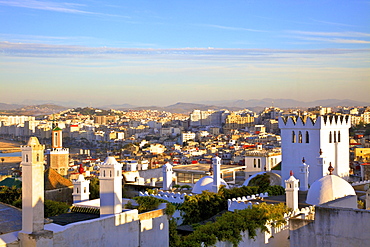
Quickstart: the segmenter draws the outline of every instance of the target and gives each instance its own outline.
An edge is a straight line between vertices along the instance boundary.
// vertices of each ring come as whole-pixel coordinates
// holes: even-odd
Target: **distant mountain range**
[[[256,107],[268,107],[273,106],[281,108],[288,108],[305,107],[305,108],[317,106],[329,107],[344,106],[359,106],[370,105],[370,102],[363,102],[346,99],[342,100],[336,99],[331,99],[311,101],[307,102],[294,100],[290,99],[279,99],[265,98],[263,99],[240,100],[218,101],[203,101],[198,103],[205,104],[210,104],[218,106],[231,107],[249,108]]]
[[[100,106],[99,109],[132,110],[143,110],[147,109],[177,113],[189,113],[195,109],[202,110],[216,110],[227,109],[232,111],[244,109],[249,109],[253,111],[258,112],[264,108],[272,106],[282,108],[305,108],[317,106],[329,107],[344,106],[369,106],[370,102],[363,102],[346,99],[342,100],[336,99],[319,100],[306,102],[289,99],[276,99],[267,98],[263,99],[239,100],[215,101],[204,101],[196,103],[187,103],[179,102],[175,104],[163,107],[153,106],[137,106],[129,104],[120,104]],[[23,112],[34,115],[50,114],[70,108],[79,107],[85,105],[75,102],[60,102],[58,105],[50,103],[47,104],[31,105],[10,104],[0,103],[0,110],[7,111],[13,111],[20,114]],[[29,103],[33,101],[25,101]]]

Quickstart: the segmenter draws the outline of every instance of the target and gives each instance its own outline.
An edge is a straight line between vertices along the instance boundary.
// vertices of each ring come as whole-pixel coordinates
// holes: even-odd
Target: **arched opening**
[[[305,138],[306,136],[305,140],[306,138],[306,143],[309,143],[309,133],[310,132],[306,131],[306,135]]]
[[[25,160],[27,163],[29,159],[28,158],[28,154],[26,154],[25,156]]]
[[[332,132],[330,130],[329,137],[329,143],[332,143]]]
[[[336,131],[334,131],[334,143],[336,143],[336,138],[337,140],[336,136],[337,137],[336,135]]]
[[[302,134],[300,130],[299,133],[298,137],[299,143],[302,143]]]
[[[295,143],[296,142],[296,138],[295,133],[296,132],[292,131],[292,143]]]
[[[341,138],[340,131],[338,131],[338,142],[341,142]]]

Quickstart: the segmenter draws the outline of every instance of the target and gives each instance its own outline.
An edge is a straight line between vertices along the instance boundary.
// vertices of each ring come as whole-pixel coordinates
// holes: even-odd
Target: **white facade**
[[[291,172],[290,177],[288,180],[285,180],[286,201],[286,206],[294,210],[298,209],[298,193],[299,187],[298,189],[299,180],[296,179]]]
[[[172,186],[172,182],[173,174],[172,166],[168,161],[166,164],[162,166],[163,178],[163,190],[171,190]]]
[[[301,118],[289,117],[279,119],[279,126],[281,130],[282,144],[282,176],[283,180],[288,179],[290,170],[291,170],[300,177],[298,177],[301,181],[300,166],[302,158],[306,159],[306,164],[309,165],[309,172],[308,183],[311,184],[327,174],[330,161],[334,168],[334,174],[344,178],[348,177],[349,173],[349,130],[351,123],[350,116],[319,116],[316,120],[308,117]],[[322,159],[320,161],[320,149]]]
[[[90,181],[85,179],[83,175],[84,174],[79,174],[79,175],[78,179],[73,181],[73,195],[72,193],[73,199],[73,203],[76,203],[89,200],[89,196],[90,192],[89,191],[89,187]]]
[[[99,179],[100,183],[100,213],[102,216],[107,215],[122,213],[122,164],[118,163],[114,157],[107,157],[100,167],[100,175]]]
[[[282,159],[282,155],[279,153],[269,152],[265,151],[261,151],[255,150],[257,151],[252,151],[246,152],[245,157],[245,178],[247,179],[253,175],[259,172],[267,171],[271,171],[271,169],[280,163]]]
[[[23,186],[22,191],[22,232],[29,234],[35,232],[40,231],[44,229],[44,158],[44,146],[40,144],[36,137],[31,137],[29,140],[27,145],[21,146],[22,154],[22,160],[21,164],[22,168],[22,183],[28,186]]]

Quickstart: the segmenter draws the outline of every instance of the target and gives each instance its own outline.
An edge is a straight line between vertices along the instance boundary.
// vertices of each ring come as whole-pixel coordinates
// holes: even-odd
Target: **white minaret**
[[[163,178],[163,190],[171,190],[172,188],[172,183],[173,171],[172,166],[168,161],[166,164],[162,166]]]
[[[286,206],[294,210],[298,209],[298,192],[299,188],[298,186],[299,180],[294,177],[293,175],[293,171],[291,171],[290,174],[290,176],[288,180],[285,180],[286,201]]]
[[[90,181],[89,180],[85,180],[83,173],[83,169],[81,164],[79,171],[81,173],[79,174],[78,179],[73,181],[73,195],[72,193],[73,199],[73,203],[76,203],[89,200],[89,193],[90,195],[89,189],[89,185]]]
[[[21,161],[22,170],[22,232],[29,234],[35,232],[44,230],[44,152],[45,146],[41,145],[36,137],[31,137],[26,146],[21,146],[22,156],[22,163]]]
[[[100,186],[100,216],[122,213],[122,164],[118,163],[114,157],[107,157],[100,167],[100,174],[99,178]]]
[[[221,158],[217,156],[216,155],[213,159],[212,157],[213,176],[213,192],[218,193],[219,188],[221,184],[221,171],[220,173],[221,165]]]
[[[308,172],[309,164],[308,166],[305,162],[305,160],[303,157],[302,162],[302,164],[300,166],[300,178],[301,183],[300,184],[300,188],[298,188],[302,191],[308,191],[308,180],[309,170]]]

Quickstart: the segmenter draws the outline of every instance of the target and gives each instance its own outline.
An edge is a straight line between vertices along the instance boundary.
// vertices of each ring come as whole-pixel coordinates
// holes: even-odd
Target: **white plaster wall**
[[[350,209],[329,207],[315,206],[315,220],[308,224],[304,224],[304,220],[295,220],[291,222],[290,241],[290,246],[309,247],[349,247],[347,246],[356,247],[360,247],[369,246],[370,240],[370,236],[369,232],[370,226],[370,210]]]

